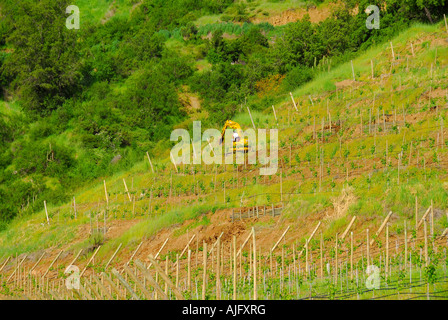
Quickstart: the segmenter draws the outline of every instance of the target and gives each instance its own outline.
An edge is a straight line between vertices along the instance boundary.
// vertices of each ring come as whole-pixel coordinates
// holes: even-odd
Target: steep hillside
[[[442,17],[443,5],[435,4],[429,8],[436,23],[429,25],[418,22],[427,19],[420,6],[411,3],[401,7],[390,1],[380,30],[365,29],[364,1],[290,1],[276,2],[204,1],[194,7],[190,1],[179,0],[168,4],[154,0],[136,1],[77,1],[86,26],[72,34],[64,28],[65,16],[58,15],[65,1],[24,3],[22,8],[3,4],[0,31],[2,49],[0,57],[3,98],[0,102],[0,276],[0,297],[21,296],[20,277],[15,276],[13,286],[9,281],[17,271],[39,278],[44,274],[55,284],[65,277],[64,269],[74,261],[84,268],[85,279],[138,260],[149,263],[148,256],[159,253],[158,262],[174,263],[180,254],[182,278],[190,268],[186,256],[188,247],[196,260],[195,279],[205,242],[210,248],[218,243],[228,250],[229,268],[233,241],[242,246],[253,231],[262,272],[275,271],[276,281],[284,281],[284,264],[294,269],[311,256],[313,273],[320,269],[323,284],[323,259],[338,270],[338,244],[348,266],[350,244],[355,246],[361,272],[365,271],[366,233],[374,245],[377,262],[384,270],[385,220],[387,224],[387,243],[396,243],[395,267],[402,271],[400,247],[405,236],[412,235],[414,254],[422,271],[423,237],[428,255],[427,228],[431,238],[430,257],[439,278],[444,276],[438,263],[446,261],[445,235],[448,231],[448,143],[445,125],[448,105],[448,31]],[[221,130],[226,119],[237,121],[244,128],[279,130],[278,170],[274,175],[260,176],[261,163],[240,165],[173,164],[170,157],[172,129],[183,128],[192,133],[193,121],[202,121],[202,131],[211,128]],[[13,22],[12,17],[22,17],[26,6],[36,18],[48,12],[58,23],[38,19],[48,43],[39,41],[32,18]],[[249,243],[240,256],[240,265],[251,278],[251,247]],[[279,282],[277,290],[262,292],[287,299],[292,297]],[[240,298],[250,298],[250,291],[244,282]],[[193,145],[192,152],[206,148],[205,142]],[[34,40],[24,44],[22,34]],[[184,283],[184,295],[193,295]],[[353,242],[349,242],[348,231],[353,232]],[[210,297],[218,298],[216,287]],[[423,227],[423,217],[430,217]]]
[[[148,152],[151,157],[164,158],[173,144],[168,138],[175,127],[191,130],[193,120],[201,120],[204,127],[221,127],[228,118],[235,118],[250,127],[249,118],[242,113],[244,105],[251,109],[257,121],[273,121],[263,111],[282,102],[289,92],[317,77],[323,69],[332,69],[348,61],[376,43],[382,43],[414,21],[427,19],[421,6],[410,3],[400,7],[392,1],[382,16],[382,27],[378,30],[368,30],[365,25],[366,14],[358,6],[366,7],[366,2],[315,1],[316,7],[309,1],[285,1],[279,2],[201,1],[180,0],[169,2],[155,0],[133,1],[79,1],[80,29],[66,29],[67,0],[33,2],[22,0],[19,6],[8,0],[1,4],[0,35],[1,53],[0,57],[3,98],[0,103],[1,140],[0,149],[0,194],[0,230],[5,229],[15,217],[27,216],[44,209],[44,201],[50,205],[60,205],[71,200],[76,192],[103,177],[128,171]],[[251,23],[252,15],[259,10],[273,16],[296,9],[300,14],[286,24]],[[429,7],[433,20],[441,20],[444,6],[439,3]],[[214,21],[199,20],[210,15],[221,17]],[[313,18],[316,10],[322,14],[322,20]]]
[[[91,248],[100,243],[102,248],[96,257],[103,259],[110,255],[121,242],[125,247],[118,255],[117,263],[125,260],[143,240],[139,255],[155,251],[168,236],[167,250],[180,252],[192,234],[197,234],[199,242],[214,240],[224,231],[223,241],[229,241],[232,235],[243,236],[254,226],[262,249],[267,250],[274,240],[279,237],[287,226],[291,227],[284,244],[300,244],[320,220],[325,237],[331,237],[337,232],[342,233],[353,215],[359,216],[353,228],[358,235],[367,228],[376,229],[390,210],[393,214],[392,233],[400,235],[404,219],[411,225],[417,196],[419,216],[433,202],[435,212],[434,230],[439,234],[448,226],[446,211],[448,183],[446,172],[447,143],[442,132],[447,103],[447,35],[443,25],[432,27],[417,25],[392,40],[395,58],[392,59],[390,43],[377,46],[353,60],[356,81],[352,80],[351,63],[346,64],[329,71],[324,66],[317,79],[292,92],[299,111],[295,110],[288,94],[275,106],[278,120],[276,125],[271,108],[253,115],[257,128],[278,128],[280,132],[279,170],[275,176],[259,176],[255,167],[181,165],[178,174],[168,158],[152,159],[156,174],[152,173],[147,158],[135,165],[132,170],[105,178],[109,201],[106,222],[103,217],[106,208],[103,179],[76,193],[76,219],[73,201],[61,206],[48,206],[49,222],[47,226],[44,210],[15,222],[1,234],[0,255],[6,256],[43,250],[71,252]],[[284,208],[281,216],[254,218],[231,222],[231,211],[258,205],[278,205],[283,198]],[[242,114],[234,118],[247,128],[251,126],[250,119]],[[106,233],[92,238],[89,234],[106,226]],[[122,179],[130,191],[130,202]],[[317,122],[314,136],[314,118]],[[371,72],[372,60],[374,78]],[[283,178],[280,187],[280,173]]]

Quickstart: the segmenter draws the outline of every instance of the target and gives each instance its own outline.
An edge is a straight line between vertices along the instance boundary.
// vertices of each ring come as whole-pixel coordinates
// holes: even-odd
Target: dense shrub
[[[297,66],[288,72],[285,78],[284,82],[286,90],[292,90],[311,80],[313,77],[313,70],[310,68],[303,66]]]

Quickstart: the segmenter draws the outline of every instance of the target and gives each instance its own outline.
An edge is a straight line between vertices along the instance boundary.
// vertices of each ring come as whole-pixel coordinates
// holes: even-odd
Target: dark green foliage
[[[313,73],[312,69],[301,65],[299,65],[288,72],[285,78],[285,79],[284,83],[287,90],[292,90],[311,80],[313,77]]]
[[[240,65],[233,65],[225,63],[215,64],[212,70],[201,74],[194,75],[191,81],[191,86],[193,90],[199,92],[204,97],[212,101],[218,101],[224,97],[227,93],[231,93],[237,89],[241,85],[243,76],[243,67]]]
[[[151,24],[158,30],[166,29],[171,30],[177,27],[184,26],[189,22],[193,21],[204,14],[218,14],[223,12],[227,7],[233,3],[233,0],[173,0],[169,1],[161,0],[144,0],[143,3],[136,8],[133,13],[133,19],[137,21],[145,21]]]
[[[126,92],[120,96],[118,102],[122,112],[127,118],[127,124],[131,127],[135,126],[147,129],[150,139],[160,139],[169,136],[173,124],[179,120],[182,115],[179,109],[180,105],[176,94],[174,85],[166,74],[164,74],[158,66],[134,74],[128,81],[129,86]]]
[[[181,32],[182,36],[185,40],[198,40],[199,38],[198,30],[196,26],[191,22],[186,25],[186,26],[181,28]]]
[[[300,64],[311,67],[314,61],[314,57],[320,54],[319,49],[319,42],[321,41],[315,33],[315,27],[309,20],[308,14],[305,18],[295,23],[288,24],[284,32],[284,36],[279,39],[274,48],[274,57],[277,63],[278,68],[281,73],[285,72],[290,68]]]
[[[79,88],[78,84],[81,77],[76,38],[76,33],[69,30],[65,27],[65,8],[69,5],[66,0],[44,0],[34,4],[28,1],[20,1],[16,14],[22,19],[14,19],[9,16],[10,12],[6,10],[8,17],[6,21],[13,24],[13,31],[6,40],[14,47],[14,53],[6,59],[2,68],[2,74],[12,80],[13,87],[20,88],[23,107],[35,114],[44,115],[55,109],[63,103],[65,99],[73,95]]]

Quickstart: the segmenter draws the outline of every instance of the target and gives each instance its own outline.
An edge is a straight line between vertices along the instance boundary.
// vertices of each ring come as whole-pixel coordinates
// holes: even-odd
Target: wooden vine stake
[[[255,232],[254,227],[252,227],[253,245],[253,283],[254,291],[253,298],[254,300],[258,300],[257,287],[257,268],[256,249],[256,243]]]
[[[152,172],[153,174],[154,172],[154,171],[152,163],[148,152],[146,152],[147,158],[149,162]]]
[[[448,26],[446,16],[444,13],[444,19],[446,31],[448,34]]]
[[[246,106],[251,120],[254,130],[256,130],[256,128],[251,114],[250,110],[248,106]]]
[[[113,298],[111,294],[107,289],[99,278],[95,275],[93,275],[93,278],[94,280],[102,291],[108,300],[113,300]]]
[[[276,114],[275,108],[273,104],[272,107],[275,120],[278,126],[278,120]]]
[[[353,60],[351,60],[351,67],[352,71],[353,81],[356,81],[355,76],[354,68],[353,64]]]
[[[194,234],[185,247],[179,256],[179,260],[180,259],[189,247],[190,244],[196,236],[196,234]],[[157,256],[156,257],[157,259]],[[149,270],[149,267],[148,268]]]
[[[107,207],[109,203],[108,191],[107,193],[107,188],[105,180],[103,180],[105,193],[106,201]]]
[[[132,201],[127,185],[124,178],[123,177],[124,188],[125,186],[125,191],[126,191],[130,202],[132,202]]]
[[[48,273],[50,269],[57,260],[62,253],[63,251],[62,249],[51,263],[50,265],[47,269],[43,276],[45,279],[45,277]]]
[[[175,263],[176,269],[176,273],[175,286],[178,287],[179,287],[179,268],[180,270],[179,265],[179,254],[176,254],[176,265]]]
[[[337,283],[338,279],[338,233],[336,233],[335,240],[335,283]]]
[[[103,180],[104,184],[105,193],[106,201],[106,208],[104,214],[104,233],[105,235],[107,230],[106,223],[107,216],[109,205],[109,199],[106,184],[105,180]]]
[[[405,246],[404,263],[404,268],[406,271],[407,261],[408,244],[407,233],[407,224],[405,220],[404,223],[404,240]]]
[[[323,234],[321,231],[320,244],[320,261],[321,277],[322,279],[324,274],[323,259]]]
[[[418,222],[418,199],[416,195],[415,200],[415,230],[417,230]]]
[[[77,213],[76,204],[76,200],[74,196],[73,198],[74,213],[75,221],[77,218]]]
[[[48,226],[50,223],[49,224],[49,219],[46,203],[45,199],[44,201],[44,205],[46,216]]]
[[[81,278],[82,276],[87,269],[90,264],[98,252],[101,247],[102,246],[98,246],[98,247],[88,262],[83,270],[80,275]]]
[[[138,245],[136,249],[133,253],[130,258],[127,262],[126,265],[129,265],[130,263],[133,259],[142,245],[143,243],[143,241],[141,241],[139,245]]]
[[[154,259],[157,259],[161,251],[162,251],[169,239],[170,238],[167,238],[157,253],[154,257]],[[150,263],[147,268],[148,270],[152,265],[152,263]],[[177,265],[177,262],[176,263]]]
[[[388,215],[385,219],[380,227],[370,242],[370,246],[372,246],[374,244],[375,238],[379,236],[384,228],[388,222],[392,214],[392,211],[390,211]]]
[[[10,255],[5,261],[0,269],[0,273],[1,272],[9,261],[11,257]]]
[[[356,219],[356,216],[354,216],[348,226],[344,232],[341,237],[341,240],[345,240],[344,239],[350,230],[353,224]]]
[[[431,206],[430,223],[430,234],[432,239],[434,236],[434,215],[433,208],[434,208],[433,204],[433,200],[431,198]]]
[[[417,225],[416,230],[417,231],[426,219],[427,215],[430,213],[431,207],[432,206],[430,206],[422,217]]]
[[[386,229],[386,247],[385,270],[385,275],[386,281],[388,277],[389,263],[389,225],[387,222]]]
[[[307,279],[309,279],[310,275],[309,272],[309,268],[308,257],[309,259],[308,252],[309,252],[308,247],[308,239],[306,239],[305,246],[305,260],[306,264],[305,267]]]
[[[203,242],[203,274],[202,293],[202,300],[205,300],[206,298],[206,289],[207,271],[207,244],[204,240]]]
[[[249,241],[252,234],[252,231],[251,231],[248,236],[243,243],[238,251],[237,256],[237,257],[241,255],[239,254],[241,254],[242,250],[248,241]]]
[[[224,233],[225,232],[221,232],[221,233],[215,242],[212,246],[210,252],[211,253],[214,249],[215,247],[218,243],[218,239],[220,239]]]
[[[308,239],[306,240],[308,244],[309,243],[310,243],[313,238],[315,234],[319,228],[321,224],[321,222],[320,220],[318,224],[315,228]],[[298,257],[302,257],[301,256],[303,252],[306,248],[304,245],[304,248],[299,252]]]
[[[190,291],[191,289],[191,250],[188,250],[187,261],[187,290]]]
[[[105,271],[115,257],[118,252],[120,249],[122,245],[122,243],[120,243],[120,244],[112,256],[109,260],[104,268]]]
[[[84,249],[80,249],[80,251],[78,253],[68,266],[70,266],[74,264],[80,255],[83,250]]]
[[[370,265],[370,250],[369,233],[369,229],[367,229],[366,232],[366,236],[367,242],[366,240],[367,250],[367,265]]]
[[[353,232],[351,232],[350,235],[350,266],[351,276],[351,280],[353,280]]]
[[[35,269],[42,259],[46,253],[45,250],[44,252],[32,268],[29,270],[28,275],[31,275],[32,271]],[[3,270],[3,267],[2,268]]]
[[[395,60],[395,56],[392,42],[390,42],[391,49],[392,55],[392,60]]]
[[[233,300],[236,300],[237,298],[237,264],[236,245],[236,237],[237,236],[233,235]]]
[[[124,265],[123,267],[125,271],[140,290],[149,301],[152,297],[151,296],[151,294],[141,282],[138,278],[137,276],[128,266]],[[162,299],[166,300],[166,295],[161,297],[163,298]]]
[[[165,261],[165,272],[168,276],[168,256],[167,254]],[[168,283],[165,282],[165,294],[168,294]]]
[[[217,255],[216,262],[216,299],[219,300],[221,299],[220,290],[221,292],[220,273],[220,246],[220,239],[219,237],[217,241],[216,252],[216,257]]]
[[[121,283],[131,295],[133,299],[138,300],[140,300],[140,298],[133,289],[132,289],[130,284],[122,277],[118,271],[114,268],[113,270],[112,268],[112,272]]]
[[[175,168],[176,172],[177,173],[178,173],[178,169],[176,164],[172,155],[172,153],[170,150],[170,157],[173,164]]]
[[[283,192],[282,188],[283,190],[282,185],[282,169],[280,172],[280,201],[283,202]]]
[[[297,112],[298,110],[298,109],[296,105],[296,103],[292,94],[292,92],[290,92],[290,94],[294,107]]]
[[[149,255],[148,258],[152,264],[153,264],[156,269],[157,273],[161,275],[162,279],[168,283],[168,285],[172,290],[178,300],[185,300],[185,299],[179,290],[172,282],[169,278],[167,274],[163,271],[159,264],[157,263],[152,255]],[[136,262],[137,266],[139,266],[139,262],[137,259]],[[146,272],[150,273],[146,270],[143,270]]]
[[[426,218],[424,221],[424,247],[425,263],[426,268],[428,265],[428,246],[427,231],[427,227]]]
[[[106,273],[102,272],[101,273],[101,279],[102,279],[108,283],[110,288],[114,291],[117,297],[117,301],[120,297],[120,295],[121,293],[119,288]]]
[[[11,274],[7,280],[5,281],[8,283],[14,275],[20,272],[20,267],[27,257],[27,255],[25,255],[23,259],[22,259],[19,264],[18,260],[17,255],[16,253],[16,261],[17,265],[15,269]],[[20,279],[17,277],[16,276],[14,282],[15,282],[17,278],[17,281]],[[62,251],[61,252],[62,254]],[[47,271],[48,273],[48,270]],[[18,284],[17,285],[18,287]]]
[[[283,239],[290,227],[289,225],[287,228],[279,239],[276,243],[271,249],[271,251],[270,249],[271,253],[274,251],[282,239]]]

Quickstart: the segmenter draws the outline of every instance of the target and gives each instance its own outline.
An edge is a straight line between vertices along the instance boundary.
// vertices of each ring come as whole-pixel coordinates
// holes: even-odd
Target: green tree
[[[14,52],[8,56],[2,68],[2,73],[12,80],[13,87],[19,90],[23,107],[35,113],[45,114],[59,106],[78,89],[78,82],[81,77],[76,37],[77,31],[66,29],[65,22],[67,15],[64,11],[69,4],[67,0],[43,0],[36,3],[29,1],[22,0],[18,6],[16,15],[12,18],[13,24],[13,31],[7,39],[8,43],[12,45]]]
[[[437,20],[441,19],[443,17],[443,13],[446,13],[448,9],[448,1],[444,0],[404,0],[405,5],[409,6],[409,11],[414,13],[421,18],[425,15],[429,22],[433,23]]]
[[[287,25],[284,32],[283,36],[277,38],[277,42],[272,53],[273,62],[278,68],[280,73],[285,73],[290,68],[302,64],[308,66],[312,66],[314,62],[314,58],[322,54],[317,49],[321,40],[316,34],[315,27],[310,21],[309,15],[307,15],[301,20]]]
[[[127,81],[128,87],[126,92],[116,98],[116,104],[126,116],[126,125],[132,128],[144,128],[149,134],[151,140],[155,140],[169,137],[172,125],[182,118],[183,114],[180,110],[180,103],[173,82],[156,66],[144,70],[135,72]]]

